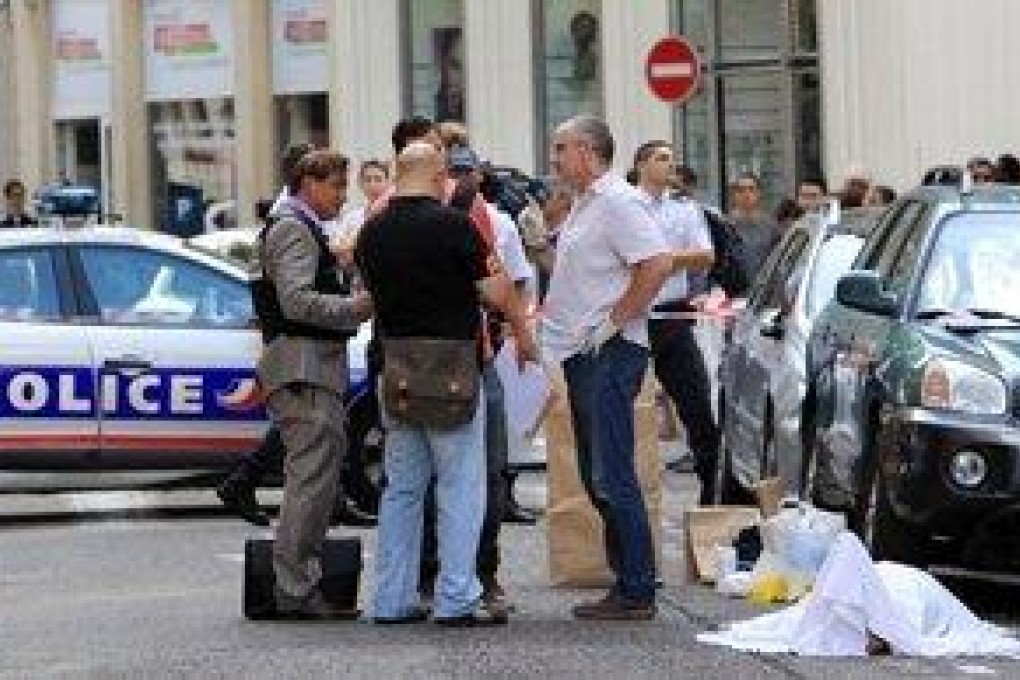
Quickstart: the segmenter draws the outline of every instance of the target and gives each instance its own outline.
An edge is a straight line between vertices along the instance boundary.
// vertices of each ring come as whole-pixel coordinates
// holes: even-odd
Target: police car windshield
[[[1016,293],[1020,288],[1020,240],[1016,237],[1020,228],[1020,213],[969,213],[950,218],[942,225],[924,273],[918,299],[917,314],[918,318],[931,317],[929,310],[982,310],[985,316],[1014,317],[1020,316],[1020,297]]]

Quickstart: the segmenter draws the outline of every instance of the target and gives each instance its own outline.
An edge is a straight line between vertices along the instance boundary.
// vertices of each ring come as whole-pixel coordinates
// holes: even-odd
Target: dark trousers
[[[491,361],[482,370],[482,387],[486,403],[485,440],[486,456],[486,506],[477,558],[477,573],[484,587],[490,587],[496,584],[499,564],[499,533],[507,499],[506,473],[508,465],[508,435],[502,383]],[[429,486],[426,497],[420,578],[423,589],[428,591],[439,570],[436,525],[435,484]]]
[[[586,491],[604,523],[607,560],[616,578],[614,591],[625,599],[642,604],[653,603],[655,596],[655,562],[651,531],[642,491],[637,478],[635,454],[634,407],[648,363],[648,352],[642,347],[617,336],[607,342],[597,354],[577,354],[562,363],[568,390],[580,477]]]
[[[685,429],[695,461],[695,470],[701,483],[701,505],[710,504],[713,498],[720,441],[720,433],[712,410],[711,397],[711,382],[701,350],[696,341],[694,333],[695,322],[691,320],[654,320],[649,320],[649,335],[655,374],[660,384],[672,400]]]

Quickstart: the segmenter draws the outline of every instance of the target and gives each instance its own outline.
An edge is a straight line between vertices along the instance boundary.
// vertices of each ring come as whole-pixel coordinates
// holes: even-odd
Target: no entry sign
[[[649,52],[646,61],[646,78],[650,89],[655,96],[668,103],[677,104],[683,103],[690,99],[697,89],[701,74],[701,63],[697,52],[688,40],[679,36],[671,36],[658,41]]]

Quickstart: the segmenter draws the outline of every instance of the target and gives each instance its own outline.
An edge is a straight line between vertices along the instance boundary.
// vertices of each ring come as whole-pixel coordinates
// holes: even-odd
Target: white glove
[[[603,321],[596,326],[588,333],[581,346],[581,352],[594,355],[598,354],[606,343],[620,332],[620,329],[608,315]]]

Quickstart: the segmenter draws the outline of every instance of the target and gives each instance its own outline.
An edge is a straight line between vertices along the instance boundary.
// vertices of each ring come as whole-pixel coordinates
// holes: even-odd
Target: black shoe
[[[511,501],[506,507],[502,519],[503,522],[507,523],[527,525],[533,525],[537,523],[540,513],[534,510],[528,509],[520,505],[515,501]]]
[[[375,527],[377,524],[377,517],[366,513],[357,507],[351,499],[345,496],[337,501],[334,507],[331,519],[331,524],[336,525],[342,525],[354,527]]]
[[[454,617],[448,617],[434,618],[433,621],[438,625],[446,627],[459,628],[482,626],[500,626],[508,624],[509,620],[508,614],[505,610],[499,611],[494,611],[482,606],[476,612]]]
[[[374,617],[373,622],[378,625],[400,625],[420,623],[426,621],[429,615],[429,610],[419,607],[414,609],[407,615],[400,617]]]
[[[259,507],[255,494],[255,488],[246,477],[235,473],[228,476],[216,489],[216,493],[223,504],[229,511],[255,526],[266,527],[270,526],[270,517]]]
[[[358,619],[360,615],[360,610],[339,607],[325,600],[320,590],[316,589],[311,591],[306,597],[300,599],[285,595],[278,589],[274,591],[276,602],[276,615],[278,619],[302,621],[350,621]]]

